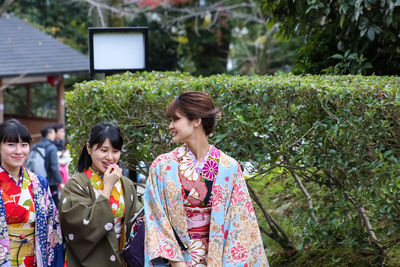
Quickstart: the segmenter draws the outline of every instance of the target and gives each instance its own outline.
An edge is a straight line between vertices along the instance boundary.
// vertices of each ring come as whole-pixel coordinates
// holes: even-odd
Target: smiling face
[[[101,174],[105,174],[104,173],[107,169],[109,165],[113,164],[117,164],[119,160],[121,151],[117,149],[113,148],[113,147],[109,139],[106,139],[100,148],[99,146],[98,148],[98,144],[93,145],[93,148],[87,147],[89,155],[90,155],[92,160],[92,165],[90,166]]]
[[[12,170],[19,169],[27,158],[29,153],[30,147],[29,143],[28,142],[24,142],[20,139],[19,138],[19,142],[7,142],[7,141],[0,144],[1,163],[2,167],[8,171],[8,172],[12,172]]]
[[[192,120],[190,120],[179,112],[176,112],[176,118],[171,118],[171,122],[169,126],[169,128],[172,134],[172,142],[187,143],[194,136],[196,128],[199,124],[200,119]]]

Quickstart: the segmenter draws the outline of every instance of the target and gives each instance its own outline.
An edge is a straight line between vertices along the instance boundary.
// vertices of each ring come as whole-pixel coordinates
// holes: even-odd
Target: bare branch
[[[314,222],[318,222],[318,220],[316,216],[314,211],[313,202],[311,197],[307,190],[303,184],[301,180],[295,171],[290,168],[291,167],[286,167],[292,175],[299,187],[302,192],[306,197],[308,204],[309,209],[311,214],[311,218],[312,218]]]
[[[0,9],[0,19],[1,17],[4,13],[5,13],[8,8],[14,1],[15,0],[5,0],[2,5]]]
[[[296,250],[292,242],[289,237],[283,229],[268,212],[264,207],[262,203],[250,185],[247,182],[247,188],[248,186],[249,193],[253,199],[259,207],[263,213],[265,218],[266,218],[267,222],[271,229],[272,233],[268,233],[267,231],[262,231],[278,243],[285,249],[287,250],[294,251]]]

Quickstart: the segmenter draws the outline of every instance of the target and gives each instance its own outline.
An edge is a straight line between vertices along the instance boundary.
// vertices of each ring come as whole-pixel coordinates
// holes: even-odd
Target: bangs
[[[112,147],[118,150],[122,150],[123,142],[123,141],[120,134],[116,135],[117,134],[112,134],[109,138],[110,141],[112,145]]]
[[[166,113],[165,113],[168,118],[177,119],[178,119],[178,116],[175,114],[178,112],[182,113],[179,107],[178,102],[176,97],[170,104],[169,104],[166,110]]]
[[[122,150],[123,142],[123,140],[119,132],[116,128],[114,128],[107,126],[98,136],[97,140],[93,140],[93,141],[92,145],[97,144],[97,148],[100,148],[104,143],[108,138],[113,148],[118,150]]]
[[[7,142],[11,142],[18,143],[21,139],[22,141],[30,144],[32,140],[30,135],[28,131],[24,126],[20,125],[15,125],[15,123],[12,127],[8,127],[8,129],[5,129],[4,135],[1,141],[3,143]]]

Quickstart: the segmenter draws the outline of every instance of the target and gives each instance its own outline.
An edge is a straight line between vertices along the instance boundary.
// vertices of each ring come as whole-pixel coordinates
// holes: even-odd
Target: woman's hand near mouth
[[[122,174],[122,169],[116,164],[110,164],[105,172],[103,177],[104,185],[103,193],[101,194],[107,198],[109,198],[111,194],[113,188],[116,182],[121,178]]]

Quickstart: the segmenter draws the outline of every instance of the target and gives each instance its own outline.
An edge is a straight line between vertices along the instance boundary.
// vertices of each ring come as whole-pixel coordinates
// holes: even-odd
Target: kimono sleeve
[[[188,263],[190,260],[190,255],[187,253],[183,253],[174,235],[171,223],[167,214],[169,213],[167,209],[169,202],[178,201],[167,199],[166,188],[166,179],[165,171],[167,162],[160,162],[155,166],[150,167],[149,176],[147,180],[144,196],[144,202],[146,221],[145,255],[145,261],[146,267],[152,261],[156,261],[164,259],[175,261],[186,261]]]
[[[248,191],[240,166],[234,159],[233,161],[233,169],[237,170],[232,174],[233,182],[233,187],[229,202],[229,207],[225,219],[224,226],[226,242],[223,252],[223,262],[228,266],[242,266],[246,263],[250,266],[269,266],[265,253],[259,228],[257,220]]]
[[[63,233],[67,241],[72,252],[78,259],[83,261],[88,255],[94,251],[98,244],[104,241],[108,234],[113,228],[114,224],[114,219],[111,207],[108,199],[101,195],[96,199],[91,199],[89,184],[85,184],[76,177],[72,177],[67,182],[64,188],[60,203],[60,219]],[[114,234],[115,240],[117,244],[115,234]]]
[[[64,256],[62,244],[62,236],[59,218],[57,208],[51,196],[50,190],[46,182],[44,189],[45,193],[45,197],[47,198],[49,203],[47,213],[47,231],[48,235],[47,240],[48,265],[52,267],[62,267],[64,264]]]
[[[137,212],[141,209],[142,205],[138,199],[137,194],[134,183],[130,180],[124,177],[120,179],[122,179],[124,187],[124,196],[126,193],[125,204],[125,208],[126,208],[124,216],[125,216],[125,220],[127,229],[126,233],[128,238],[133,224],[132,220]]]

